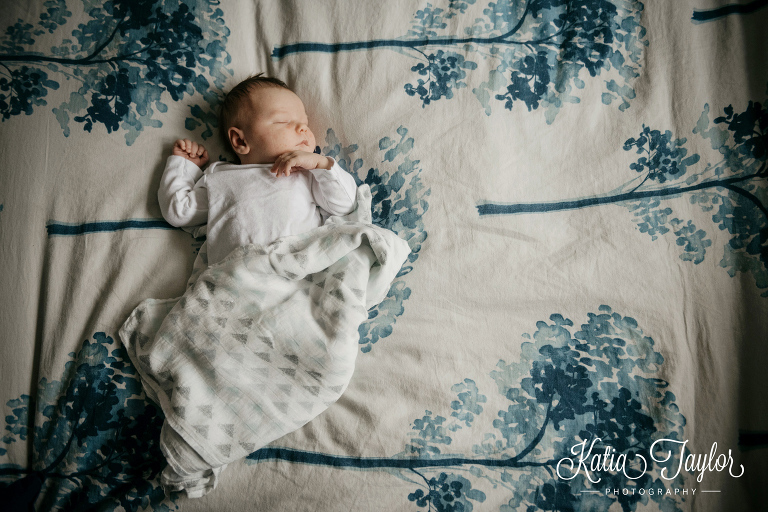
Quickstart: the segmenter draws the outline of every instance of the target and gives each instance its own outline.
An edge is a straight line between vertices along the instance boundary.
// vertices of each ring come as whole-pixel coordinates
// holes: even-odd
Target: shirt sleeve
[[[321,169],[316,169],[309,171],[313,175],[312,186],[312,193],[314,201],[322,210],[331,215],[345,215],[353,211],[356,206],[356,192],[357,186],[353,177],[338,165],[333,158],[333,164],[331,170]]]
[[[208,195],[204,180],[200,179],[203,174],[199,167],[185,158],[178,156],[170,156],[167,161],[158,192],[158,198],[163,216],[169,224],[178,227],[198,226],[206,223],[208,216]]]

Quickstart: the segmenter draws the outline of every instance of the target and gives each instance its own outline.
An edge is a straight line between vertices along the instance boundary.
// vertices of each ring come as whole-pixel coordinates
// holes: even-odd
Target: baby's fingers
[[[276,160],[270,172],[274,172],[276,177],[281,175],[281,173],[284,173],[284,167],[286,159],[286,154],[279,156]]]
[[[289,157],[285,159],[281,166],[282,171],[285,176],[289,176],[296,166],[298,158],[294,156],[293,157]]]
[[[176,142],[179,148],[190,156],[194,156],[195,154],[197,144],[192,141],[188,139],[181,139]]]
[[[289,168],[287,168],[285,162],[283,162],[275,168],[275,176],[282,176],[280,175],[288,176],[290,172]]]

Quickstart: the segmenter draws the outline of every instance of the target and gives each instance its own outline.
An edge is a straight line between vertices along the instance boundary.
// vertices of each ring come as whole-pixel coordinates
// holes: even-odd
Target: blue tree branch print
[[[20,20],[6,28],[0,39],[0,113],[4,121],[21,114],[31,115],[37,107],[47,105],[48,91],[60,89],[63,81],[72,81],[80,86],[53,111],[66,137],[70,135],[70,122],[78,123],[89,133],[97,124],[105,127],[108,133],[123,130],[127,144],[131,145],[146,127],[161,127],[155,113],[167,111],[167,94],[173,102],[199,93],[206,106],[193,105],[186,123],[188,130],[204,126],[203,138],[211,137],[217,125],[214,110],[219,101],[218,92],[231,72],[225,67],[231,60],[225,49],[229,32],[215,0],[184,0],[174,3],[151,0],[115,0],[104,2],[82,0],[82,10],[73,18],[73,8],[63,0],[49,0],[44,3],[46,9],[35,23]],[[43,49],[37,41],[49,34],[59,34],[60,45]]]
[[[639,176],[605,195],[547,203],[507,204],[482,202],[477,207],[479,215],[542,213],[610,204],[621,204],[630,210],[640,231],[649,234],[653,240],[672,231],[678,246],[682,248],[680,259],[698,264],[703,261],[712,242],[705,231],[691,221],[674,216],[672,208],[663,204],[666,199],[686,195],[691,203],[712,214],[712,220],[718,229],[729,234],[729,241],[725,244],[720,264],[732,278],[739,272],[751,274],[758,288],[765,291],[761,296],[768,297],[768,165],[768,112],[764,103],[749,101],[745,109],[737,113],[731,104],[723,110],[723,114],[710,121],[710,106],[706,105],[692,133],[706,140],[722,156],[719,161],[703,163],[699,154],[688,155],[686,138],[675,138],[672,133],[643,126],[639,135],[626,140],[622,149],[640,156],[628,167]]]
[[[456,90],[468,87],[467,74],[479,68],[477,60],[487,61],[488,78],[472,91],[488,116],[492,113],[491,100],[501,101],[504,109],[511,110],[515,104],[523,104],[528,111],[544,108],[547,122],[552,123],[564,103],[579,103],[575,90],[585,88],[584,78],[609,74],[601,100],[607,105],[619,99],[619,110],[625,110],[636,95],[630,83],[639,75],[644,49],[648,44],[641,22],[644,5],[638,0],[503,0],[488,3],[482,11],[483,17],[471,17],[474,0],[450,1],[446,9],[429,3],[415,14],[410,30],[402,38],[340,43],[302,42],[274,48],[272,58],[279,60],[296,53],[311,52],[333,53],[359,50],[390,49],[404,53],[419,61],[410,69],[417,74],[416,82],[404,85],[405,94],[419,98],[423,108],[442,99],[452,99]],[[470,18],[462,36],[444,34],[449,20]]]
[[[26,503],[15,502],[19,510],[25,510],[37,501],[38,510],[87,510],[98,504],[99,510],[117,510],[136,511],[152,505],[154,511],[170,510],[172,502],[167,499],[156,478],[165,463],[159,448],[159,437],[163,416],[159,409],[146,399],[138,376],[122,346],[104,333],[95,333],[92,341],[85,340],[79,352],[70,354],[72,360],[67,363],[61,381],[41,379],[35,399],[25,395],[7,403],[13,413],[5,418],[6,424],[2,443],[6,446],[17,441],[32,441],[32,469],[27,469],[11,464],[0,465],[0,477],[3,481],[16,480],[8,486],[0,485],[2,500],[24,498]],[[34,428],[28,426],[33,415],[37,418]],[[0,447],[0,455],[8,451]]]
[[[379,140],[378,148],[383,153],[382,160],[383,170],[373,167],[366,169],[362,158],[356,158],[354,154],[359,148],[356,144],[344,146],[330,128],[326,135],[326,145],[322,150],[323,154],[334,158],[340,166],[353,175],[358,185],[365,183],[370,186],[372,197],[372,216],[374,224],[393,231],[409,243],[411,252],[392,285],[386,298],[370,310],[368,320],[359,327],[361,351],[365,353],[370,352],[377,341],[388,336],[392,333],[396,320],[404,311],[404,302],[410,297],[411,289],[407,286],[403,277],[412,271],[422,246],[427,237],[427,232],[422,218],[430,206],[427,199],[432,191],[422,183],[420,161],[410,159],[410,153],[414,146],[414,139],[408,135],[408,129],[401,125],[396,131],[396,137],[385,136]]]
[[[272,447],[263,448],[247,457],[251,463],[273,459],[340,468],[381,469],[415,487],[407,496],[417,510],[469,512],[488,498],[481,488],[486,485],[507,490],[511,499],[499,508],[500,512],[551,510],[607,510],[615,504],[627,512],[651,505],[661,510],[678,511],[684,498],[673,493],[613,494],[604,491],[624,488],[664,490],[684,485],[685,475],[674,473],[682,455],[677,453],[661,464],[648,457],[653,443],[661,439],[684,440],[685,417],[681,414],[667,382],[658,377],[665,359],[656,349],[654,340],[645,334],[635,319],[618,314],[604,304],[577,329],[573,321],[559,314],[552,314],[547,321],[537,321],[534,334],[523,334],[522,355],[509,362],[501,359],[489,374],[495,385],[495,392],[487,395],[471,377],[451,386],[456,398],[445,415],[436,414],[431,407],[413,421],[404,451],[392,457],[372,458],[345,457]],[[572,455],[572,446],[595,441],[594,453],[609,451],[628,460],[627,474],[604,467],[590,473],[591,481],[582,473],[567,481],[568,468],[557,474],[558,461]],[[458,437],[474,442],[466,455],[456,454]],[[634,455],[642,455],[649,463],[642,475]],[[586,489],[599,492],[592,494],[580,492]]]
[[[414,421],[412,429],[415,434],[402,456],[441,460],[461,430],[471,429],[473,438],[482,440],[471,449],[478,458],[476,466],[469,459],[465,468],[452,468],[450,474],[440,467],[425,489],[418,489],[408,497],[420,507],[430,506],[429,510],[455,510],[444,506],[445,490],[470,490],[469,482],[483,479],[510,490],[513,497],[500,511],[529,510],[607,510],[616,502],[627,512],[652,501],[665,510],[679,510],[679,500],[661,495],[647,496],[605,493],[605,489],[654,487],[659,488],[682,484],[682,479],[665,483],[659,476],[662,467],[674,467],[674,461],[647,468],[645,474],[634,481],[621,472],[601,469],[591,474],[592,483],[582,473],[570,480],[563,480],[555,470],[560,458],[572,456],[571,446],[599,439],[600,453],[607,448],[617,455],[625,453],[631,462],[637,454],[644,454],[646,459],[654,441],[660,439],[682,439],[686,420],[679,412],[667,383],[655,376],[665,360],[655,349],[653,339],[644,334],[634,319],[620,315],[607,306],[601,306],[598,313],[589,313],[587,321],[574,333],[574,322],[558,314],[551,315],[549,321],[539,321],[532,336],[525,333],[521,360],[512,362],[500,361],[490,375],[507,407],[497,411],[491,432],[478,432],[478,420],[488,408],[489,398],[481,392],[474,380],[468,378],[452,387],[457,397],[450,405],[451,411],[447,418],[427,410],[423,417]],[[479,502],[484,501],[476,491],[469,498]],[[580,494],[583,489],[599,490],[597,494]],[[482,463],[490,459],[502,462],[496,466]],[[631,477],[641,472],[628,472]],[[473,510],[465,505],[461,510]],[[407,472],[399,474],[407,479]]]

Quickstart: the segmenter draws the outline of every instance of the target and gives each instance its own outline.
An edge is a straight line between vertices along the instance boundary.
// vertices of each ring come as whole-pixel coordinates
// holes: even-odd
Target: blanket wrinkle
[[[392,232],[371,224],[371,194],[367,184],[357,188],[357,209],[344,217],[329,217],[323,226],[299,235],[281,238],[266,246],[254,245],[240,247],[216,264],[204,269],[205,254],[200,254],[184,296],[166,300],[145,299],[133,312],[120,330],[120,336],[139,373],[148,396],[160,405],[165,416],[159,444],[168,464],[160,478],[167,491],[185,491],[189,497],[200,497],[216,487],[222,468],[304,425],[337,401],[350,383],[358,350],[358,326],[367,319],[367,310],[385,298],[390,286],[411,251],[407,243]]]

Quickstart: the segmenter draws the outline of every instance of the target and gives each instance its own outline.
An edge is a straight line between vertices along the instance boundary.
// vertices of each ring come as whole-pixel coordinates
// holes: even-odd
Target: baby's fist
[[[173,155],[183,157],[190,161],[201,168],[209,161],[209,156],[207,151],[204,146],[188,139],[180,139],[175,142],[172,152]]]
[[[311,170],[321,168],[328,170],[332,168],[333,162],[331,159],[321,155],[298,150],[294,150],[283,154],[278,157],[272,167],[271,171],[277,176],[281,175],[288,176],[293,172],[304,170]]]

